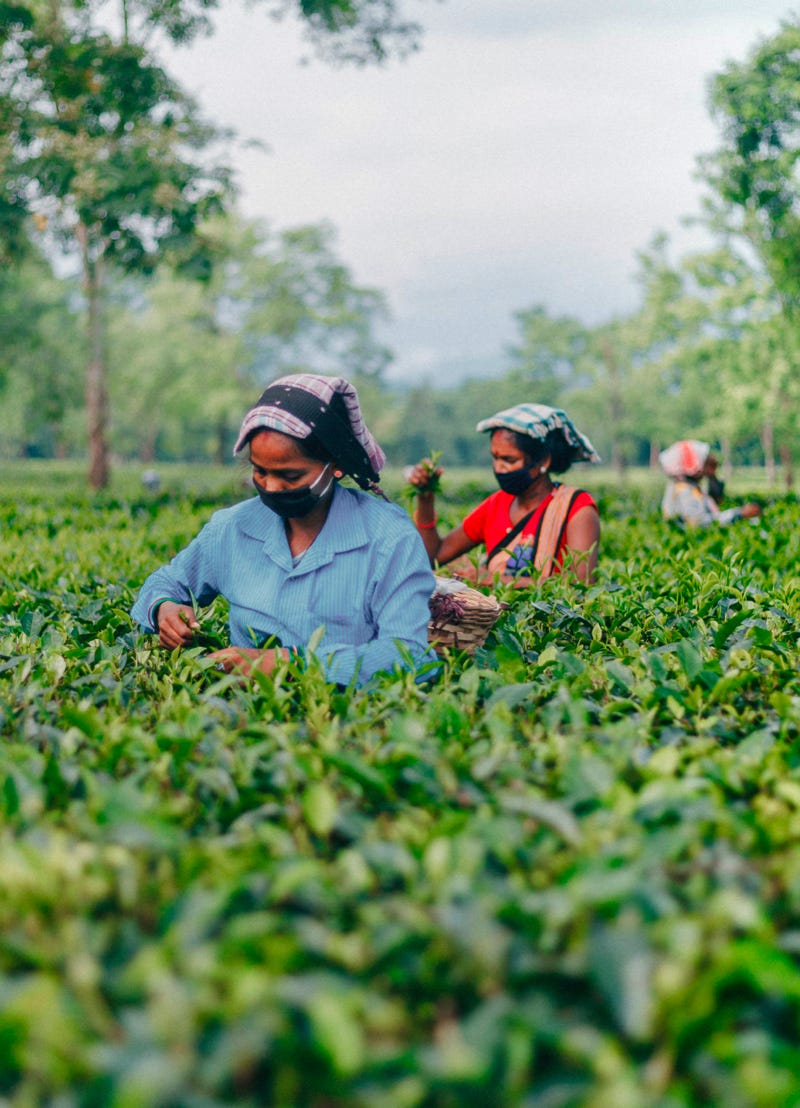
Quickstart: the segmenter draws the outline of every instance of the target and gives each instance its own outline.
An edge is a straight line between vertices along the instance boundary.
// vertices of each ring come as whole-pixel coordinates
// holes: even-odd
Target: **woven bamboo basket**
[[[436,577],[436,586],[429,602],[431,617],[428,626],[428,642],[439,653],[448,648],[455,648],[471,654],[484,643],[489,632],[507,606],[490,595],[486,595],[454,578]]]

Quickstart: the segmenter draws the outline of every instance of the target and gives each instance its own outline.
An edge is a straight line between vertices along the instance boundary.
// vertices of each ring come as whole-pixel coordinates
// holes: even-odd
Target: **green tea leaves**
[[[800,596],[795,565],[800,516],[793,502],[773,506],[757,558],[748,532],[686,536],[626,507],[625,493],[609,491],[599,581],[588,590],[556,577],[535,592],[508,589],[508,609],[474,659],[451,657],[433,683],[389,674],[360,689],[329,686],[313,656],[247,683],[209,667],[207,651],[228,641],[224,603],[202,611],[203,640],[173,654],[131,627],[127,606],[146,571],[185,542],[210,513],[210,497],[165,496],[145,509],[118,498],[103,511],[63,494],[55,505],[0,499],[0,1029],[2,1094],[15,1103],[325,1105],[337,1108],[442,1108],[449,1105],[792,1103],[797,1097],[800,929]]]

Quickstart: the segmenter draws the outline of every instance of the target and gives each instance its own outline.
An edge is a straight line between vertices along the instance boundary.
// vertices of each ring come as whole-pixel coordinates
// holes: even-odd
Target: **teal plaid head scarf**
[[[601,460],[588,438],[577,430],[572,422],[563,410],[540,404],[523,403],[499,412],[492,416],[479,422],[476,429],[480,432],[502,429],[526,435],[535,440],[544,440],[549,432],[560,430],[569,447],[573,449],[573,460],[597,463]]]

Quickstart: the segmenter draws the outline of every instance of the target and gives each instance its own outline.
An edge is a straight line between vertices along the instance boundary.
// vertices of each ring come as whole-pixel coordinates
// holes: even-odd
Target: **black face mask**
[[[333,475],[324,490],[318,494],[315,488],[321,480],[330,463],[328,463],[312,484],[295,489],[286,490],[278,492],[268,492],[260,488],[254,481],[254,485],[261,501],[264,505],[283,519],[296,518],[301,518],[307,515],[324,500],[333,484]]]
[[[512,471],[500,473],[495,471],[494,475],[501,490],[512,495],[518,495],[526,491],[535,480],[528,466],[523,466]]]

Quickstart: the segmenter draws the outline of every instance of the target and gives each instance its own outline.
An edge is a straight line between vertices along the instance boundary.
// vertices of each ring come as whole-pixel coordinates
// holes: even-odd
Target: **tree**
[[[230,174],[223,166],[206,167],[198,158],[219,135],[199,118],[196,107],[148,53],[147,43],[161,35],[180,44],[211,30],[209,14],[218,0],[120,0],[120,30],[116,41],[101,20],[103,5],[89,0],[13,0],[0,6],[0,252],[12,255],[28,214],[33,212],[54,243],[79,256],[86,298],[89,345],[86,386],[90,484],[99,488],[108,481],[106,342],[103,291],[108,265],[130,272],[146,272],[165,259],[191,266],[201,276],[205,266],[195,235],[198,223],[221,204],[230,187]],[[297,11],[317,49],[334,60],[361,64],[385,60],[391,53],[404,54],[418,46],[419,27],[402,17],[399,0],[265,0],[270,13],[279,16]]]
[[[576,365],[587,350],[587,329],[574,318],[563,316],[553,318],[541,304],[515,313],[514,318],[521,332],[520,341],[508,349],[512,373],[517,374],[521,388],[531,400],[553,406],[558,406],[560,396],[575,383]]]
[[[270,17],[280,19],[294,15],[304,25],[307,38],[317,55],[330,63],[363,65],[383,63],[393,56],[402,58],[417,50],[420,45],[422,30],[420,24],[404,16],[405,0],[253,0],[264,6]],[[161,29],[175,42],[185,42],[200,34],[209,33],[213,30],[210,13],[219,8],[219,0],[136,0],[135,6],[130,0],[121,0],[124,24],[132,31],[135,26],[140,42],[152,31]]]
[[[209,458],[222,462],[233,421],[240,419],[252,391],[241,378],[242,350],[241,337],[221,326],[217,316],[217,303],[209,282],[191,281],[163,268],[149,281],[125,282],[126,303],[115,305],[109,313],[112,425],[115,448],[124,457],[137,457],[146,464],[160,457]]]
[[[512,369],[506,384],[516,380],[518,396],[553,406],[567,406],[574,412],[580,412],[585,426],[587,416],[593,424],[599,419],[604,436],[595,443],[605,455],[610,454],[613,464],[621,469],[625,460],[625,404],[623,396],[623,380],[632,356],[621,320],[591,330],[572,317],[553,317],[540,305],[514,314],[522,333],[522,342],[510,349]]]
[[[279,17],[295,10],[305,22],[308,37],[318,55],[335,63],[363,65],[384,62],[392,55],[403,57],[419,48],[421,29],[419,24],[404,17],[401,0],[266,0],[268,8]]]
[[[252,224],[249,232],[254,241],[250,250],[241,250],[227,281],[228,297],[241,315],[243,336],[251,355],[249,373],[254,380],[267,380],[296,369],[379,378],[391,360],[391,352],[375,337],[375,328],[389,315],[384,295],[376,290],[356,286],[347,267],[334,255],[334,229],[328,224],[305,226],[270,234],[264,225]]]
[[[88,352],[86,398],[90,485],[103,488],[109,477],[106,340],[104,321],[104,285],[108,265],[130,272],[148,272],[165,257],[186,265],[201,263],[195,233],[198,222],[220,206],[229,184],[227,170],[207,167],[190,157],[206,150],[216,133],[200,120],[194,105],[140,46],[127,40],[127,22],[120,42],[91,24],[91,9],[65,0],[42,9],[19,7],[20,18],[3,26],[0,78],[0,99],[12,112],[12,144],[4,172],[6,194],[37,217],[55,245],[79,256],[87,313]],[[127,0],[126,11],[135,7],[135,0]]]
[[[676,438],[697,436],[723,440],[726,459],[733,445],[741,440],[746,426],[751,436],[755,416],[750,392],[742,387],[748,364],[743,358],[744,338],[776,312],[763,280],[742,255],[723,244],[673,263],[668,256],[668,239],[659,234],[640,256],[638,280],[642,293],[641,308],[624,318],[614,319],[590,333],[586,362],[594,384],[567,397],[569,406],[587,417],[602,415],[596,445],[619,469],[627,462],[648,460],[653,465],[659,449]],[[755,382],[760,370],[750,370]]]
[[[65,454],[73,444],[66,428],[81,409],[81,366],[85,361],[85,345],[80,318],[75,306],[76,292],[74,283],[54,278],[47,261],[30,247],[14,267],[0,267],[0,434],[2,454],[38,453],[48,456]]]
[[[232,214],[209,221],[201,230],[214,262],[210,278],[201,284],[162,268],[152,279],[125,282],[117,297],[121,305],[111,316],[115,440],[123,451],[150,461],[159,448],[183,454],[192,435],[213,444],[210,451],[218,461],[227,457],[243,411],[271,379],[290,371],[342,374],[358,383],[363,398],[379,381],[390,354],[374,335],[385,312],[384,298],[374,290],[356,286],[349,271],[335,255],[333,230],[327,225],[301,227],[274,233],[261,221],[245,221]]]
[[[654,466],[658,452],[667,442],[684,436],[698,418],[693,372],[685,354],[697,340],[708,315],[683,264],[674,265],[669,256],[669,240],[665,234],[657,233],[648,246],[638,254],[637,282],[642,296],[641,307],[624,319],[607,324],[606,351],[612,351],[618,363],[609,385],[609,425],[614,431],[610,452],[613,463],[620,468],[625,462],[646,460]],[[624,379],[620,379],[619,362],[624,366]]]
[[[800,150],[800,25],[785,22],[778,34],[759,43],[745,62],[730,62],[714,79],[710,87],[711,113],[722,129],[722,147],[701,161],[701,173],[712,191],[707,207],[708,217],[719,226],[746,239],[770,276],[786,310],[795,314],[800,306],[800,180],[796,171]]]
[[[781,452],[788,459],[792,431],[781,418],[794,398],[795,333],[800,312],[800,181],[797,170],[800,157],[800,25],[786,21],[774,37],[762,40],[743,63],[730,62],[711,84],[711,108],[722,129],[723,146],[702,161],[700,170],[711,191],[705,207],[710,225],[746,241],[770,282],[776,306],[747,344],[756,362],[750,368],[750,388],[758,393],[761,422],[761,439],[768,469],[774,469],[775,431],[784,424]]]

